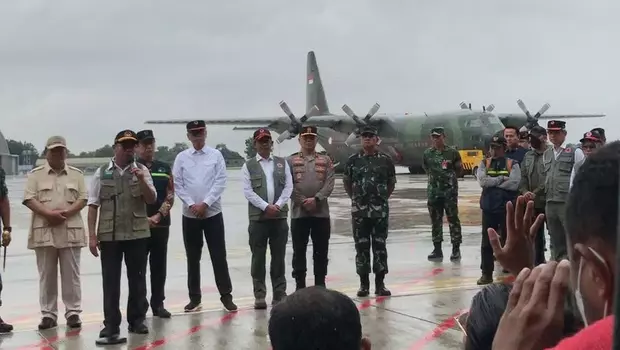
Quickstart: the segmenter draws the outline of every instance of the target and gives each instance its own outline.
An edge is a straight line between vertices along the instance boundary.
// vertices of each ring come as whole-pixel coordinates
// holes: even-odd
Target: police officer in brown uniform
[[[129,292],[127,306],[127,320],[129,324],[128,330],[132,333],[146,334],[149,330],[144,323],[148,306],[145,274],[147,261],[147,250],[150,234],[146,205],[156,203],[157,195],[149,170],[143,165],[134,161],[134,152],[138,142],[136,133],[128,129],[118,133],[114,141],[114,157],[110,163],[99,168],[95,173],[89,188],[88,203],[89,249],[96,258],[101,253],[104,305],[104,326],[96,343],[101,345],[125,343],[127,339],[120,336],[121,313],[119,307],[121,280],[121,268],[124,257],[126,267]]]
[[[332,160],[326,155],[318,154],[315,149],[317,142],[317,128],[313,126],[306,126],[298,138],[301,146],[301,151],[290,156],[289,161],[293,173],[294,188],[292,196],[291,232],[293,247],[292,274],[296,281],[296,289],[306,288],[305,280],[307,268],[306,254],[309,238],[312,238],[315,282],[315,286],[325,286],[325,278],[327,273],[329,241],[331,229],[329,207],[327,199],[332,193],[335,181]]]
[[[81,326],[79,315],[81,311],[81,294],[80,265],[81,249],[86,246],[86,232],[81,213],[87,202],[87,191],[82,170],[69,166],[65,162],[67,156],[66,141],[62,136],[53,136],[48,139],[45,150],[46,163],[33,169],[29,174],[24,194],[23,204],[32,211],[31,228],[28,238],[28,248],[35,251],[39,276],[40,305],[42,318],[39,329],[44,330],[57,326],[58,272],[59,266],[62,288],[62,297],[66,310],[67,327],[76,328]]]

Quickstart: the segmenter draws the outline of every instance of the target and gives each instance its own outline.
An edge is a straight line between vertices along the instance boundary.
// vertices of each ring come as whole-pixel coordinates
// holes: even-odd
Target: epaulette
[[[80,169],[79,168],[68,165],[67,164],[67,168],[68,168],[75,171],[79,172],[79,173],[83,174],[83,171]]]
[[[36,167],[31,170],[30,173],[33,173],[40,170],[42,170],[46,167],[43,165]]]

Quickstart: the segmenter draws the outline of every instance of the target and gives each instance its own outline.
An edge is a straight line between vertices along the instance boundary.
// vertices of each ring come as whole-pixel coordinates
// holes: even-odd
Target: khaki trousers
[[[81,312],[81,296],[80,265],[81,247],[65,248],[43,247],[35,249],[40,282],[40,306],[42,317],[49,317],[57,321],[58,309],[58,266],[60,266],[60,272],[62,291],[62,299],[65,306],[65,319],[72,315],[79,315]]]

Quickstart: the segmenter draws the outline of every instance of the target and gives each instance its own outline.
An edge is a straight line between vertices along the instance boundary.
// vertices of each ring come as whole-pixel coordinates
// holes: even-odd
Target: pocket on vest
[[[133,212],[133,214],[132,227],[133,231],[142,231],[149,230],[149,223],[145,213]]]

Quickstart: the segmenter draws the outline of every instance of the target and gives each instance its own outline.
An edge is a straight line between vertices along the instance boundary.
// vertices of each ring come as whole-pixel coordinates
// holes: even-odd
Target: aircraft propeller
[[[517,104],[522,111],[523,111],[527,118],[526,123],[522,129],[523,130],[529,130],[535,126],[538,126],[538,120],[550,107],[549,103],[545,103],[533,117],[521,99],[517,100]]]
[[[288,130],[279,135],[277,139],[277,143],[281,143],[286,140],[294,137],[300,133],[304,123],[315,113],[319,111],[318,107],[316,105],[311,108],[298,120],[284,101],[281,101],[279,104],[284,113],[290,118],[291,122]]]
[[[361,119],[357,116],[349,106],[345,104],[342,106],[342,110],[356,122],[357,128],[349,135],[345,141],[345,144],[348,146],[359,136],[360,130],[363,126],[366,126],[372,117],[376,114],[380,107],[379,103],[375,103],[371,108],[365,117]]]

